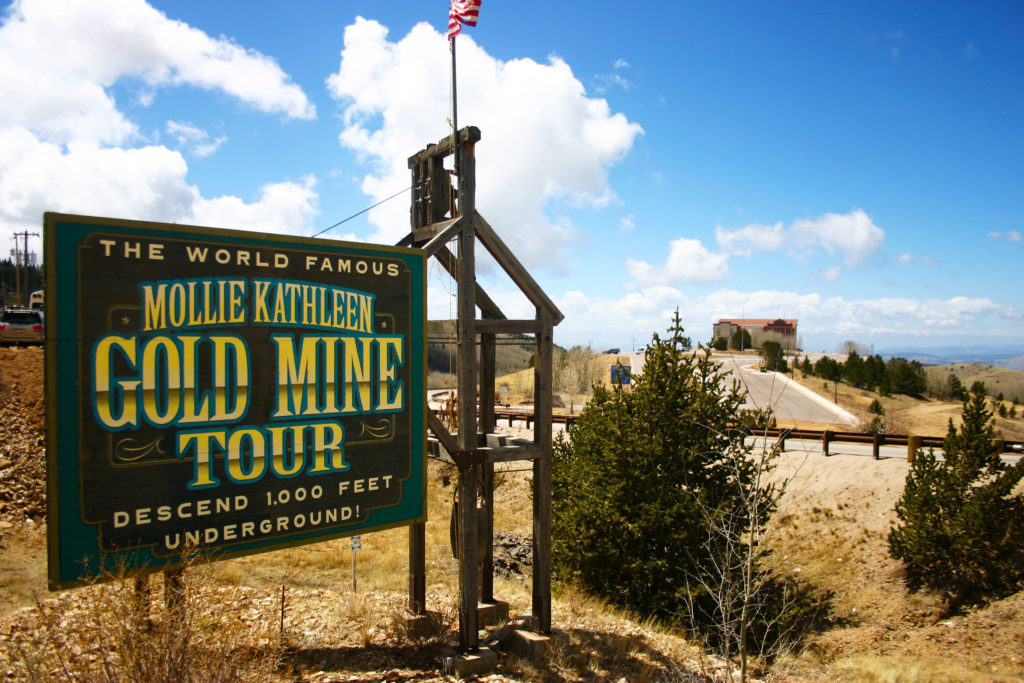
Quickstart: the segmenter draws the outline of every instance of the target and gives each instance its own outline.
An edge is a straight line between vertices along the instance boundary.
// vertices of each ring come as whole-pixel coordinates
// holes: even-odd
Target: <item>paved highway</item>
[[[767,372],[763,373],[756,369],[757,358],[747,355],[713,354],[713,360],[722,364],[723,368],[735,378],[748,393],[746,408],[763,408],[769,406],[773,408],[777,419],[803,421],[846,428],[858,425],[858,418],[791,380],[783,373]]]

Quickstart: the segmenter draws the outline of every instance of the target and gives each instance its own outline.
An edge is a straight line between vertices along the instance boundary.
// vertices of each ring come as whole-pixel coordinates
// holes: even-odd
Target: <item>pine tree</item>
[[[773,488],[759,482],[766,463],[748,457],[753,447],[744,444],[736,430],[744,397],[735,382],[727,384],[708,353],[684,354],[683,332],[677,312],[665,340],[656,335],[646,351],[643,373],[634,378],[632,393],[596,387],[593,397],[566,438],[555,440],[553,466],[553,558],[556,574],[621,605],[645,613],[669,617],[690,611],[702,616],[715,614],[714,595],[693,579],[720,560],[738,539],[708,533],[711,527],[726,518],[743,534],[749,534],[752,524],[765,524],[774,506]],[[745,499],[760,494],[765,502],[755,522],[750,519]]]
[[[976,383],[962,410],[962,424],[958,430],[951,420],[944,444],[945,460],[940,462],[933,451],[917,453],[907,477],[904,492],[896,507],[899,524],[891,529],[888,540],[890,555],[904,562],[908,586],[914,589],[926,587],[940,591],[952,606],[1014,590],[1024,578],[1024,494],[1011,494],[1024,475],[1024,458],[1011,467],[1004,463],[994,439],[993,413],[988,409],[984,385]]]

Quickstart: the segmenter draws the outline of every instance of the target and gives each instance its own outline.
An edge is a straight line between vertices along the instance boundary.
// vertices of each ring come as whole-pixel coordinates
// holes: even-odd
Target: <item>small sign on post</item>
[[[631,370],[631,366],[615,364],[611,366],[611,384],[614,386],[630,385]]]
[[[351,538],[352,562],[352,589],[355,593],[357,589],[356,564],[356,553],[362,549],[361,538],[358,534]]]

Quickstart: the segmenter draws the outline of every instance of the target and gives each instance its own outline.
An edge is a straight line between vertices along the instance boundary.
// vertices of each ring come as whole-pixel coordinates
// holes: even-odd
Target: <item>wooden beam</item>
[[[426,148],[422,150],[408,159],[408,165],[410,169],[416,164],[426,161],[433,157],[450,155],[453,151],[452,138],[450,135],[440,140],[438,144],[428,144]],[[481,137],[480,129],[474,126],[468,126],[463,128],[459,132],[459,137],[462,142],[471,144],[480,141]]]
[[[451,239],[457,235],[462,228],[462,217],[458,217],[444,222],[433,224],[429,227],[433,234],[429,241],[422,248],[429,255],[434,255],[439,249],[447,244]]]
[[[460,449],[454,438],[437,416],[433,410],[427,409],[428,427],[438,440],[443,448],[450,453]]]
[[[474,219],[474,225],[477,234],[483,244],[525,295],[536,307],[545,309],[551,316],[553,325],[557,325],[563,320],[564,316],[482,216],[478,212]]]
[[[476,449],[477,399],[477,370],[475,321],[476,317],[475,234],[473,224],[475,217],[475,166],[472,144],[464,144],[464,152],[461,156],[461,172],[458,191],[459,212],[464,218],[458,238],[459,246],[457,269],[458,289],[458,345],[457,388],[458,432],[457,439],[460,450],[467,451]],[[477,603],[479,599],[478,562],[478,526],[479,516],[477,507],[479,466],[460,464],[458,497],[460,530],[459,582],[460,588],[460,649],[464,652],[478,650],[479,644]]]
[[[409,612],[415,615],[423,615],[426,611],[426,593],[425,589],[426,577],[426,560],[425,523],[420,522],[409,525],[409,587],[408,608]]]
[[[487,460],[492,463],[523,461],[542,459],[543,454],[540,448],[533,444],[522,446],[508,446],[483,449],[486,453]]]
[[[539,321],[533,320],[484,319],[482,320],[477,320],[476,326],[478,334],[537,334],[540,329]]]
[[[428,195],[428,199],[424,214],[425,222],[433,224],[442,221],[451,210],[452,185],[447,172],[443,165],[443,157],[436,156],[430,158],[426,164],[428,177],[426,187]]]
[[[552,563],[551,551],[552,485],[551,461],[552,457],[552,390],[553,354],[553,324],[551,311],[538,305],[537,314],[542,326],[542,332],[537,336],[535,368],[535,411],[536,417],[534,440],[542,456],[533,462],[533,530],[534,552],[532,607],[538,630],[545,634],[551,632],[551,585]]]
[[[485,434],[495,432],[495,388],[496,366],[496,338],[494,333],[480,333],[481,348],[480,353],[480,393],[479,400],[480,430]],[[482,467],[483,490],[482,492],[483,506],[480,522],[483,528],[480,536],[492,540],[494,528],[494,463],[486,462]],[[480,602],[489,603],[494,599],[493,543],[484,544],[480,565]],[[480,334],[479,320],[475,325]]]

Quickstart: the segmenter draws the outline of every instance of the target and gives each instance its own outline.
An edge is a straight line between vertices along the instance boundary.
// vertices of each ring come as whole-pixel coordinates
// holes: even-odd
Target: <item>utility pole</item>
[[[21,266],[23,260],[25,267],[25,278],[26,292],[28,289],[28,253],[27,241],[29,236],[39,236],[39,233],[31,233],[27,231],[17,232],[13,233],[14,245],[14,253],[16,265],[16,305],[22,307],[21,286]],[[20,236],[23,241],[23,247],[19,249],[18,239]]]

